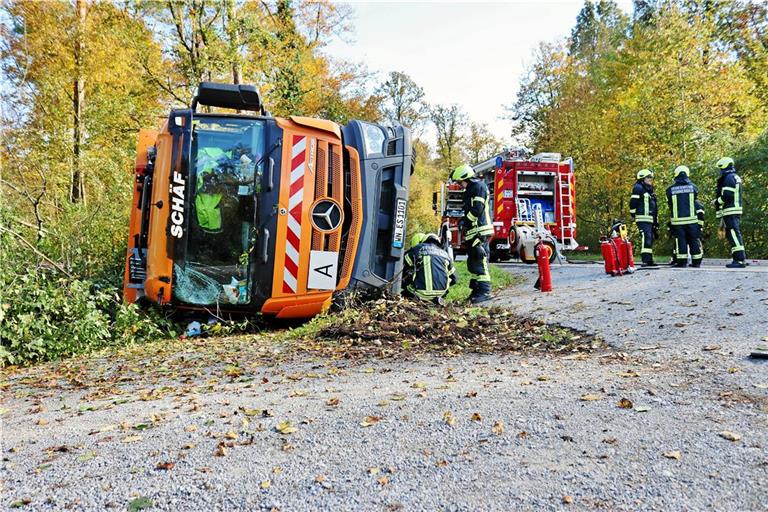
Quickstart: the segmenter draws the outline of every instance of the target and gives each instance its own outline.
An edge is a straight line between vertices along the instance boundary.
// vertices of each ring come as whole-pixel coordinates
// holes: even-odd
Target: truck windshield
[[[189,177],[191,193],[190,216],[185,261],[176,261],[174,295],[177,300],[197,305],[246,304],[250,301],[252,284],[250,280],[249,264],[255,241],[254,219],[263,169],[261,162],[264,151],[264,122],[254,119],[202,116],[194,119]]]

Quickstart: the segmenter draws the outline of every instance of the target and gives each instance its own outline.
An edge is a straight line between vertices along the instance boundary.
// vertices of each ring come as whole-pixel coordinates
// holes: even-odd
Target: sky
[[[379,81],[390,71],[404,72],[425,90],[425,100],[431,103],[459,103],[473,121],[487,123],[493,133],[504,142],[509,140],[510,122],[502,119],[503,106],[514,101],[520,77],[532,60],[533,51],[541,41],[555,41],[569,35],[583,4],[581,0],[540,1],[512,1],[500,3],[462,2],[458,3],[434,2],[405,3],[397,2],[353,2],[354,19],[352,41],[334,40],[325,50],[331,56],[349,61],[365,63],[370,71],[380,72]],[[618,0],[618,4],[626,13],[631,13],[632,0]]]

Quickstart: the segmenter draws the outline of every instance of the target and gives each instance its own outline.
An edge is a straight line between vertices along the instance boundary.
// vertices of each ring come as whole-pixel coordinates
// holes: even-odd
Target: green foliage
[[[2,266],[0,270],[0,366],[11,364],[15,365],[56,359],[106,347],[162,338],[175,335],[173,324],[154,311],[142,312],[133,304],[122,304],[116,287],[100,285],[91,280],[65,276],[44,262],[31,266],[22,247],[5,231],[0,238]]]

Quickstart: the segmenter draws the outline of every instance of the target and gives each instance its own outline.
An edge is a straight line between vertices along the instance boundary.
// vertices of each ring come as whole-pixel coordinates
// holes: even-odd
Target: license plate
[[[496,249],[502,249],[506,250],[510,249],[510,245],[508,244],[497,244],[496,247]]]
[[[399,249],[404,247],[404,243],[406,222],[406,214],[407,202],[405,199],[399,198],[396,202],[393,236],[392,246]]]

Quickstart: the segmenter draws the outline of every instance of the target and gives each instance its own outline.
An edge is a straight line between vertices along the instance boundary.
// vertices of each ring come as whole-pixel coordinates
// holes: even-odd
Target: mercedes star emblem
[[[317,202],[313,207],[311,215],[313,225],[319,230],[325,232],[330,232],[336,230],[342,224],[342,212],[339,206],[335,201],[324,199]]]

